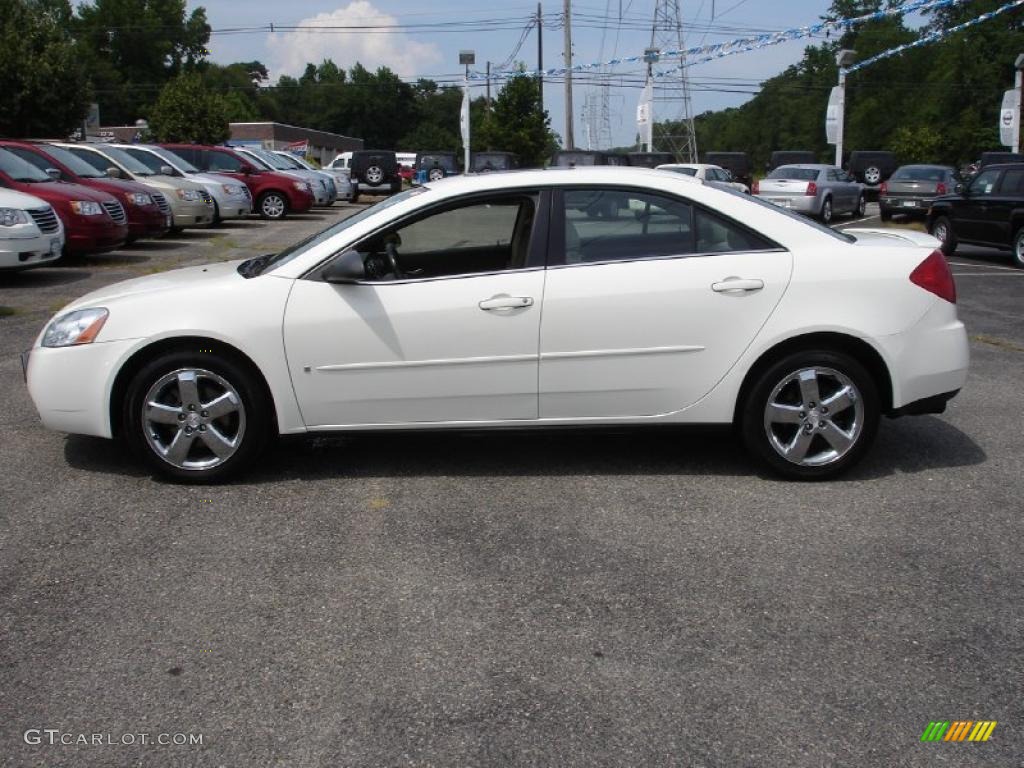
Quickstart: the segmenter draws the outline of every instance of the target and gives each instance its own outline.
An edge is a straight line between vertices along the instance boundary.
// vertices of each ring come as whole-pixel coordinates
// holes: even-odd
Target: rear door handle
[[[498,295],[485,300],[480,301],[478,305],[480,309],[485,311],[508,310],[526,308],[532,306],[534,302],[533,297],[523,296],[518,296]]]
[[[719,282],[716,282],[711,285],[712,290],[719,293],[723,293],[735,295],[740,295],[758,291],[764,289],[764,281],[757,279],[745,279],[737,277],[728,277]]]

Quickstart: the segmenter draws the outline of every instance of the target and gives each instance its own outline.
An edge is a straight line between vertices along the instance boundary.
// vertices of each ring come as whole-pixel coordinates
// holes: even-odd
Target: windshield
[[[143,149],[133,148],[123,150],[123,151],[146,166],[150,170],[156,174],[161,173],[161,167],[168,164],[164,160],[151,152]]]
[[[188,174],[197,173],[201,171],[182,157],[176,154],[172,151],[161,147],[146,147],[152,152],[158,155],[180,171]]]
[[[935,182],[942,181],[946,178],[949,173],[947,169],[939,167],[905,167],[897,170],[890,179],[892,181],[931,181]]]
[[[235,148],[239,155],[243,157],[257,167],[257,168],[265,170],[273,170],[269,164],[253,151]]]
[[[71,152],[61,147],[49,145],[40,150],[68,168],[71,172],[80,177],[85,178],[104,178],[106,175],[104,171],[95,168]]]
[[[45,172],[5,149],[0,149],[0,170],[16,182],[29,183],[53,181]]]
[[[775,169],[768,174],[767,178],[772,179],[778,179],[808,181],[813,181],[818,178],[819,172],[817,169],[807,168],[801,168],[793,166],[784,166]]]
[[[414,196],[427,192],[430,188],[419,186],[386,198],[379,202],[331,226],[300,241],[276,254],[270,254],[245,261],[238,268],[239,273],[246,277],[253,277],[269,270],[287,263],[333,237],[339,233],[381,211],[405,201]]]
[[[280,155],[275,153],[275,157],[276,157],[291,169],[309,169],[297,159],[287,155]]]
[[[252,150],[252,153],[261,159],[270,168],[276,170],[294,170],[294,167],[287,163],[285,159],[273,153],[262,150]]]
[[[131,174],[141,176],[149,176],[156,175],[148,167],[125,151],[116,147],[104,146],[101,154],[109,158],[122,167]]]

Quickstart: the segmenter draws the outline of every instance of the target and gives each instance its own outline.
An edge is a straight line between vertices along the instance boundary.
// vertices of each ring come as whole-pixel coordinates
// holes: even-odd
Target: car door
[[[550,256],[540,335],[540,415],[542,419],[594,419],[654,416],[682,410],[707,394],[739,358],[780,300],[790,280],[791,254],[737,222],[683,199],[644,190],[588,187],[566,189],[556,195]],[[615,215],[591,216],[593,210],[616,211]]]
[[[986,214],[986,231],[987,241],[1004,247],[1011,244],[1013,232],[1014,213],[1022,208],[1022,191],[1024,191],[1024,168],[1011,168],[1004,171],[994,195],[989,198]]]
[[[326,283],[319,272],[295,283],[284,315],[284,338],[288,364],[303,417],[308,427],[359,425],[442,424],[537,419],[538,335],[545,274],[543,269],[548,195],[530,191],[477,196],[438,208],[378,232],[354,246],[366,270],[366,278],[355,284]]]
[[[826,185],[832,196],[833,208],[833,212],[837,214],[849,211],[852,206],[850,199],[850,193],[847,184],[842,181],[840,177],[840,172],[834,168],[830,168],[825,171]]]
[[[991,201],[996,192],[1001,173],[1000,169],[988,169],[981,172],[971,181],[961,200],[954,204],[955,218],[954,231],[960,239],[981,243],[990,243],[991,234],[989,224]]]

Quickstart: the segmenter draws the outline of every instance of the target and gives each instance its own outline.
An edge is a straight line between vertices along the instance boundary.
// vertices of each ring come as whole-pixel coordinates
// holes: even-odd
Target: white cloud
[[[435,44],[418,42],[408,35],[398,32],[375,32],[363,30],[346,31],[342,30],[318,31],[294,30],[269,35],[267,42],[271,70],[274,76],[285,74],[296,76],[302,73],[307,63],[319,64],[325,59],[332,59],[339,67],[349,68],[358,61],[371,71],[381,66],[387,66],[401,76],[424,74],[427,68],[442,61],[441,52]],[[346,6],[299,21],[297,27],[328,27],[361,25],[396,26],[399,20],[378,10],[367,0],[354,0]]]

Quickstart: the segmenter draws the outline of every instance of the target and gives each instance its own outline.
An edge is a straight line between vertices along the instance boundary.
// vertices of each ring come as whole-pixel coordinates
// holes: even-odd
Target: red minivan
[[[80,185],[53,180],[48,174],[4,148],[0,148],[0,185],[41,198],[51,205],[64,224],[65,232],[65,252],[73,254],[95,253],[116,249],[125,243],[128,232],[126,212],[120,202],[110,194]]]
[[[59,171],[59,180],[78,184],[113,195],[119,199],[126,211],[129,243],[142,238],[158,238],[169,232],[168,215],[161,209],[160,202],[167,208],[166,201],[158,200],[160,193],[137,182],[109,177],[64,148],[40,143],[0,141],[1,146],[47,173],[52,169]]]
[[[307,211],[313,206],[315,199],[309,184],[301,179],[278,172],[260,169],[228,147],[179,144],[162,144],[164,148],[181,157],[204,172],[229,175],[246,184],[254,201],[254,210],[266,219],[282,219],[289,213],[299,213]]]

